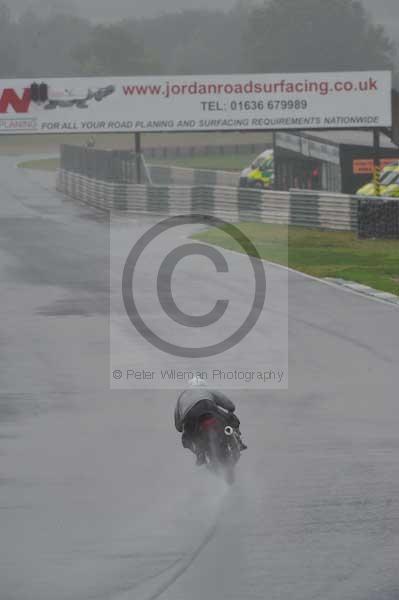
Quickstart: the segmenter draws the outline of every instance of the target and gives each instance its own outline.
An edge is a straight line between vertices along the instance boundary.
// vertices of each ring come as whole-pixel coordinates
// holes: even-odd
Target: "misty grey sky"
[[[129,17],[154,16],[152,15],[174,12],[185,9],[216,9],[227,10],[231,8],[236,4],[237,0],[5,0],[15,14],[31,5],[40,3],[44,7],[48,7],[60,5],[64,8],[70,5],[75,5],[76,11],[82,16],[92,18],[96,20],[105,19],[115,19]]]
[[[14,14],[18,14],[27,7],[41,5],[41,9],[54,9],[58,6],[62,6],[64,10],[74,6],[76,11],[82,16],[97,20],[120,19],[126,17],[138,17],[169,13],[185,9],[215,9],[228,10],[236,4],[238,0],[5,0]],[[391,24],[395,27],[399,27],[399,0],[363,0],[364,5],[373,15],[376,22]],[[247,5],[262,0],[243,0],[243,4]],[[319,0],[324,2],[329,0]]]

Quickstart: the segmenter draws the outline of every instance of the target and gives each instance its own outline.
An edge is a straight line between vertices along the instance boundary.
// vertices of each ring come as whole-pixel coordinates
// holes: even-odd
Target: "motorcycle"
[[[204,450],[206,462],[206,467],[215,474],[223,476],[226,482],[230,485],[234,483],[235,477],[235,467],[240,457],[240,446],[237,433],[232,427],[226,424],[221,416],[209,415],[204,415],[199,421],[199,429],[201,436],[202,445]]]

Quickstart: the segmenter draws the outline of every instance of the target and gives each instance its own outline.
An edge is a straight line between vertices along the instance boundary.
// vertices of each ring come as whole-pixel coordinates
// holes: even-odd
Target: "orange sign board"
[[[353,162],[353,174],[373,174],[374,170],[374,159],[355,159]],[[382,169],[389,164],[393,162],[399,161],[399,157],[396,158],[392,157],[388,159],[386,158],[380,160],[381,169]]]

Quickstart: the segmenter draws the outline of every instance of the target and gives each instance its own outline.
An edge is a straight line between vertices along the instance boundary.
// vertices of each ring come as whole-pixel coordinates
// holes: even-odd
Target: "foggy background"
[[[399,15],[399,0],[362,1],[343,0],[111,0],[0,0],[0,77],[78,76],[83,75],[131,75],[254,72],[281,72],[392,68],[398,81]]]
[[[175,12],[183,10],[213,9],[227,11],[240,4],[237,0],[112,0],[81,0],[77,3],[73,0],[8,0],[7,4],[16,15],[31,7],[44,13],[51,11],[73,12],[86,18],[100,20],[131,17],[145,17]],[[399,5],[397,0],[364,0],[363,5],[382,21],[388,21],[392,18],[399,21]],[[242,0],[240,5],[247,6],[263,3],[259,0]]]

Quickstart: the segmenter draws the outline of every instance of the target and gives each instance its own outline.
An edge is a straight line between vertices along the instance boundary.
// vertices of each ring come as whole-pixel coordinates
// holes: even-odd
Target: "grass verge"
[[[253,242],[262,258],[278,263],[317,277],[334,277],[357,282],[384,291],[399,295],[399,240],[359,240],[355,234],[347,232],[331,232],[305,228],[280,226],[255,223],[243,223],[238,226],[246,236]],[[228,225],[224,230],[212,228],[193,237],[200,240],[229,249],[243,251],[228,233]]]
[[[22,168],[37,170],[46,171],[56,171],[59,166],[59,158],[52,158],[50,159],[32,160],[19,163],[17,167]]]
[[[250,165],[252,161],[256,158],[253,154],[233,155],[210,154],[206,156],[199,156],[180,158],[169,158],[164,160],[156,159],[148,159],[148,163],[166,166],[177,166],[196,169],[231,171],[240,171]]]

